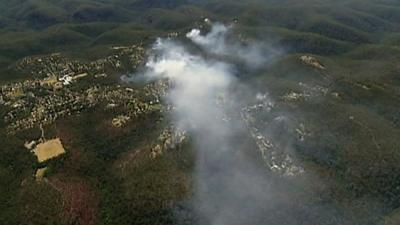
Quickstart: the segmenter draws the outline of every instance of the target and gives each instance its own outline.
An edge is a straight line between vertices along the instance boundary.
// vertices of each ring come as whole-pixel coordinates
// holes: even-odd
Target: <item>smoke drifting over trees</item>
[[[291,198],[296,195],[287,184],[277,184],[274,177],[261,162],[262,158],[258,153],[257,147],[251,143],[248,127],[239,115],[244,106],[257,102],[268,107],[272,104],[265,94],[253,93],[250,88],[243,85],[236,76],[237,70],[236,66],[223,60],[224,56],[232,56],[238,59],[251,70],[269,62],[277,57],[280,51],[270,48],[259,48],[263,44],[243,45],[236,41],[227,41],[231,28],[221,24],[214,24],[208,34],[201,35],[200,30],[194,29],[185,36],[208,54],[212,54],[218,56],[207,58],[201,55],[191,53],[184,45],[177,41],[169,39],[158,39],[154,45],[150,56],[142,75],[148,79],[168,79],[173,84],[165,100],[173,105],[172,120],[179,129],[187,130],[193,138],[196,151],[196,164],[194,174],[194,193],[189,202],[189,206],[196,216],[197,223],[215,225],[248,224],[296,224],[298,216],[305,217],[304,208],[298,208],[299,202],[292,202]],[[276,214],[278,212],[293,212],[293,216]],[[245,96],[237,93],[239,89],[244,93],[250,93]],[[280,137],[281,141],[286,138]]]

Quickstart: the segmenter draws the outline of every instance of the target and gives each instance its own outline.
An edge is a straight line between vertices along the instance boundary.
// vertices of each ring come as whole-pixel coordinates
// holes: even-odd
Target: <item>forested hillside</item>
[[[225,159],[236,166],[233,174],[254,169],[258,175],[248,187],[239,179],[239,188],[213,189],[229,200],[236,193],[241,202],[261,211],[255,213],[242,210],[223,212],[234,218],[258,222],[247,224],[386,225],[400,225],[400,0],[105,0],[0,0],[0,174],[0,224],[126,225],[130,224],[219,225],[232,223],[211,223],[196,214],[196,195],[198,155],[195,132],[177,131],[174,121],[177,107],[171,107],[168,96],[170,89],[176,88],[164,79],[144,82],[143,75],[156,57],[147,58],[150,50],[157,38],[172,40],[190,56],[208,66],[225,65],[236,86],[228,88],[232,97],[218,93],[214,100],[219,107],[230,108],[222,120],[226,123],[241,121],[231,127],[245,127],[234,137],[235,149],[229,149]],[[267,169],[265,158],[280,158],[259,152],[263,145],[295,156],[289,163],[299,162],[307,175],[289,178],[275,174],[274,165]],[[33,145],[61,140],[64,154],[44,162],[36,160]],[[204,46],[190,39],[190,34],[206,38],[216,24],[227,30],[222,43],[227,46]],[[273,193],[259,198],[242,187]],[[187,108],[207,112],[201,101],[193,102]],[[201,123],[213,128],[215,118],[204,116],[212,122]],[[229,177],[212,182],[231,184]],[[230,45],[234,47],[223,54],[217,51]],[[218,172],[221,166],[217,163],[212,169]],[[255,203],[246,200],[247,193]],[[229,220],[241,225],[240,220]],[[244,218],[240,215],[256,215]]]

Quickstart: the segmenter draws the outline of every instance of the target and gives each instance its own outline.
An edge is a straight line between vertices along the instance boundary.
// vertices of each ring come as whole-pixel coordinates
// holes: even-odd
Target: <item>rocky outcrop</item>
[[[300,56],[299,59],[305,64],[310,66],[314,68],[323,70],[325,69],[324,65],[320,64],[322,63],[318,61],[315,57],[307,55],[302,55],[304,56]]]
[[[151,149],[151,158],[155,158],[160,155],[164,152],[170,149],[174,149],[182,145],[186,139],[186,131],[183,131],[178,129],[173,126],[171,126],[165,129],[164,129],[160,135],[157,140],[157,144]]]

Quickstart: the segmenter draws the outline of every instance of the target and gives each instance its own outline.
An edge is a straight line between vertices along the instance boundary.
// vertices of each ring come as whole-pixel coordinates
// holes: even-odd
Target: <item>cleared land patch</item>
[[[37,156],[38,160],[40,163],[56,157],[65,153],[65,150],[59,138],[56,138],[37,145],[35,149],[33,151],[36,156]]]

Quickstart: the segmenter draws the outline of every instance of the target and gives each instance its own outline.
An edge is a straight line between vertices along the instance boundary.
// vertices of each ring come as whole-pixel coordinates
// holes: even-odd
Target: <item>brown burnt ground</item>
[[[67,224],[82,225],[95,225],[99,224],[98,214],[99,214],[98,210],[99,200],[95,192],[92,188],[88,181],[82,179],[76,178],[67,178],[61,177],[59,178],[53,178],[49,182],[61,195],[63,203],[63,209],[61,214],[61,218],[66,221]]]

